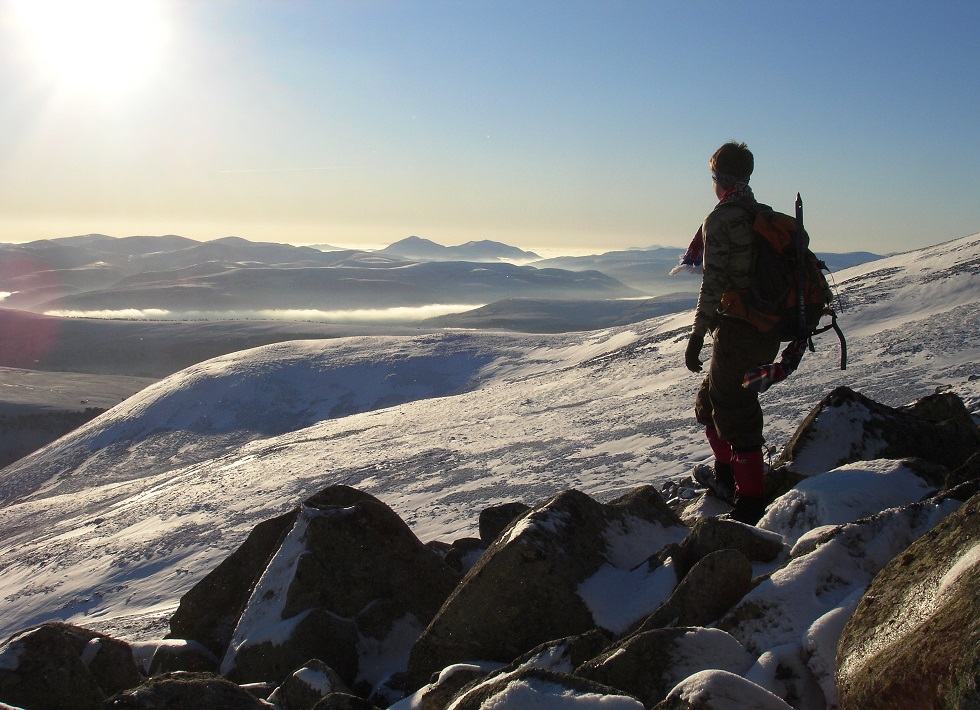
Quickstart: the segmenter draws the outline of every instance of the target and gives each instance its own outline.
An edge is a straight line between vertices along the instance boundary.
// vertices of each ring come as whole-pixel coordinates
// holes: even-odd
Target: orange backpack
[[[748,287],[729,291],[722,295],[721,312],[750,321],[760,332],[777,334],[783,342],[806,339],[832,328],[839,334],[842,346],[842,370],[846,357],[846,344],[831,305],[834,295],[823,272],[828,267],[809,250],[809,237],[802,224],[802,198],[797,194],[796,217],[777,212],[765,206],[750,213],[757,249],[753,281]],[[831,317],[831,324],[823,328],[819,326],[821,318],[826,315]]]

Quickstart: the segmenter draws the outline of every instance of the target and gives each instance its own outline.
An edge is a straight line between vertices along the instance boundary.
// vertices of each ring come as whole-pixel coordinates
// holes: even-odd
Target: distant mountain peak
[[[409,236],[390,245],[380,251],[413,259],[427,261],[470,261],[483,262],[506,261],[535,261],[542,258],[535,253],[492,240],[480,240],[470,241],[460,245],[448,247],[418,236]]]

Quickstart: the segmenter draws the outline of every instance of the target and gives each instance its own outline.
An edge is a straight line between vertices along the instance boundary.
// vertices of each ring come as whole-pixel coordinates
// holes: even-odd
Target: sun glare
[[[166,35],[167,25],[160,0],[16,0],[14,7],[20,24],[44,68],[54,79],[70,88],[113,91],[131,84],[143,77],[159,58]]]

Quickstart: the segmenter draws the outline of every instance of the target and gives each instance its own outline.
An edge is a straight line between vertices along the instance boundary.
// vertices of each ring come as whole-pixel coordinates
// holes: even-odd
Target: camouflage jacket
[[[693,331],[698,336],[714,330],[717,323],[721,298],[726,291],[750,285],[756,256],[756,237],[750,222],[750,213],[741,204],[755,211],[761,206],[753,200],[744,199],[717,205],[706,218],[703,225],[704,250],[703,259],[703,279],[700,289]]]

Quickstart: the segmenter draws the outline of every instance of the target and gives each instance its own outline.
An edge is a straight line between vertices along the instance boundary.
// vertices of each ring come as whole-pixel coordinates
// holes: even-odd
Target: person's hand
[[[691,372],[698,373],[703,370],[699,356],[704,344],[704,334],[693,333],[691,334],[685,354],[685,365]]]

